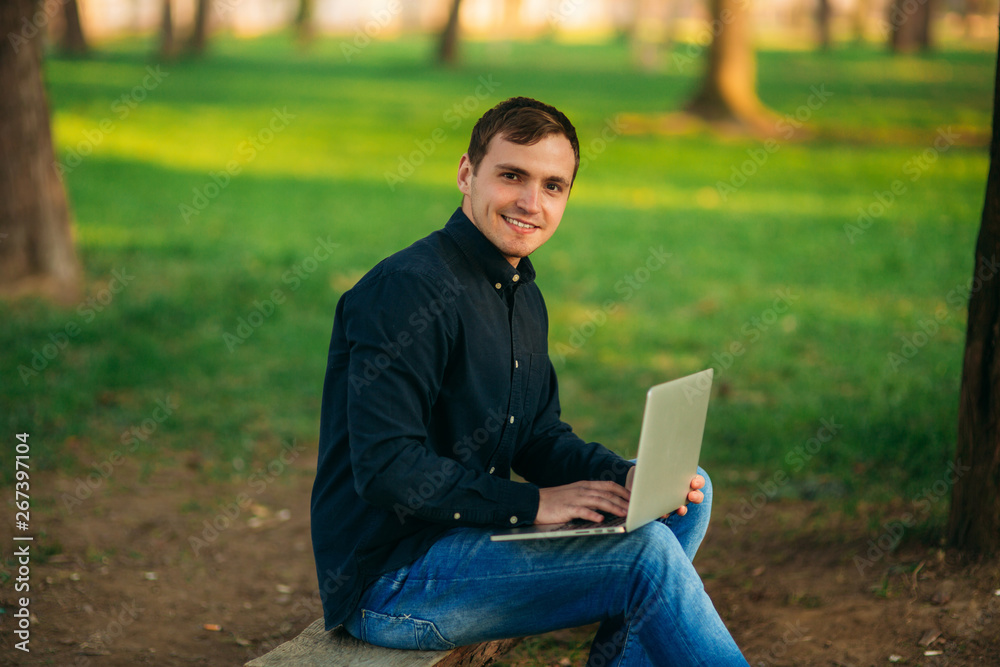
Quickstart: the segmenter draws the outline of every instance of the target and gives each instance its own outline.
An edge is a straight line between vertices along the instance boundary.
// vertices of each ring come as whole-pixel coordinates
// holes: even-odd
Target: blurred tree
[[[302,45],[307,45],[313,41],[315,29],[314,21],[315,5],[315,0],[299,0],[298,8],[295,17],[294,24],[298,41]]]
[[[60,49],[64,52],[83,56],[88,50],[88,45],[83,32],[77,0],[65,0],[63,6],[64,27],[59,42]]]
[[[79,267],[74,247],[67,199],[56,169],[48,105],[42,81],[41,64],[41,29],[31,21],[43,15],[41,3],[33,0],[4,0],[0,5],[0,34],[8,35],[0,49],[0,155],[0,290],[7,294],[40,293],[68,303],[79,297]]]
[[[708,0],[712,18],[711,31],[714,36],[709,47],[707,68],[700,90],[684,109],[689,113],[715,124],[735,126],[743,130],[759,134],[771,134],[774,130],[774,122],[770,113],[759,100],[756,91],[756,58],[751,36],[750,5],[746,0]]]
[[[974,28],[976,20],[981,17],[985,8],[985,4],[984,0],[966,0],[962,4],[960,12],[961,13],[964,29],[964,36],[967,38],[975,38],[975,32]]]
[[[865,41],[867,30],[868,17],[870,0],[856,0],[852,14],[852,26],[855,42],[860,43]]]
[[[160,43],[159,48],[161,57],[168,59],[173,57],[176,53],[176,45],[172,13],[172,0],[163,0],[162,7],[160,37]]]
[[[457,51],[460,28],[460,10],[461,0],[452,0],[452,2],[447,20],[439,38],[438,61],[443,64],[451,65],[457,61]]]
[[[819,47],[823,50],[828,50],[831,46],[831,28],[832,8],[830,0],[817,0],[816,13],[816,21]]]
[[[990,148],[990,161],[982,219],[974,255],[974,267],[969,299],[967,331],[959,404],[958,437],[950,510],[947,530],[949,542],[960,549],[981,554],[1000,554],[1000,277],[1000,177],[1000,96],[1000,60],[998,60],[993,103],[993,133]]]
[[[931,30],[932,0],[893,0],[889,8],[888,23],[890,38],[890,45],[893,51],[899,53],[910,53],[929,50],[931,43]]]
[[[205,52],[207,44],[208,24],[210,9],[210,0],[198,0],[196,8],[194,23],[188,46],[188,50],[195,55],[200,55]]]

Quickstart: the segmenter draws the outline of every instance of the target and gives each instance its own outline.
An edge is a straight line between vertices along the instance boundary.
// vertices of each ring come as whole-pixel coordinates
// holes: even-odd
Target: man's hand
[[[536,524],[564,523],[578,518],[590,521],[602,521],[603,517],[597,510],[624,517],[627,513],[630,492],[624,487],[612,481],[582,481],[558,487],[540,488],[539,506],[535,521]]]
[[[690,503],[700,504],[704,499],[704,494],[699,490],[705,486],[705,480],[703,476],[696,475],[691,479],[690,488],[687,498]],[[628,472],[625,489],[631,491],[636,467],[633,466]],[[684,516],[687,512],[687,506],[682,506],[675,511],[680,516]]]

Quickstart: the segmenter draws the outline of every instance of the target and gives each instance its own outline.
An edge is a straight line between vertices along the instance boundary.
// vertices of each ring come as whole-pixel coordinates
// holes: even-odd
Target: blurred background
[[[550,311],[550,354],[559,374],[564,418],[583,436],[633,456],[647,386],[708,367],[717,370],[702,457],[727,505],[716,522],[734,534],[771,504],[804,502],[865,521],[876,537],[887,520],[911,516],[907,526],[932,542],[942,533],[952,483],[965,326],[987,171],[999,8],[995,0],[637,0],[626,2],[591,0],[289,0],[52,0],[8,24],[4,57],[41,39],[41,69],[51,126],[55,188],[65,192],[67,241],[56,299],[22,295],[0,301],[0,434],[31,433],[33,467],[53,480],[33,497],[42,516],[74,523],[108,502],[165,507],[196,528],[217,514],[238,490],[267,482],[254,502],[279,491],[300,499],[294,516],[305,517],[329,334],[338,297],[379,260],[441,226],[460,202],[454,175],[475,120],[495,103],[517,94],[535,97],[561,108],[576,124],[582,148],[581,170],[559,233],[532,258]],[[111,551],[83,537],[50,539],[52,558],[89,543],[94,563],[123,557],[129,537],[107,537],[120,543]],[[184,529],[161,538],[197,561],[202,553]],[[0,251],[10,251],[20,233],[10,226],[0,240]],[[205,497],[171,502],[178,485]],[[846,563],[869,548],[863,542],[840,552]],[[291,458],[301,470],[290,475],[274,462]]]

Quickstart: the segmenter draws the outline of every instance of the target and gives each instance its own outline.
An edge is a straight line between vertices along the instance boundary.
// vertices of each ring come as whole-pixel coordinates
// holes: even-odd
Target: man
[[[597,443],[585,443],[561,420],[556,378],[547,354],[547,315],[529,255],[547,241],[559,226],[579,164],[579,145],[572,123],[555,108],[527,98],[511,98],[484,114],[473,130],[469,150],[460,160],[457,181],[463,203],[444,227],[380,263],[343,296],[337,306],[324,386],[317,476],[312,495],[312,536],[327,629],[340,624],[361,640],[395,648],[440,650],[496,638],[522,636],[601,621],[589,658],[592,665],[747,665],[710,601],[691,562],[707,528],[711,489],[701,474],[692,481],[688,507],[628,535],[558,539],[545,542],[490,542],[489,535],[497,528],[626,514],[634,465]],[[511,481],[512,469],[529,483]]]

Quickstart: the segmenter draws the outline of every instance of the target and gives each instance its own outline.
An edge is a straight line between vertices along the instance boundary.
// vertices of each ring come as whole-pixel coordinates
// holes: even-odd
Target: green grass
[[[699,69],[636,72],[623,45],[468,44],[463,65],[451,71],[429,67],[431,43],[421,39],[371,44],[347,63],[335,38],[304,55],[279,36],[250,41],[219,38],[207,60],[166,63],[162,81],[147,90],[150,45],[139,40],[108,45],[89,60],[49,58],[46,72],[60,162],[76,164],[74,152],[87,154],[67,174],[89,304],[63,309],[35,301],[0,304],[1,433],[30,432],[34,464],[80,472],[115,451],[155,463],[194,449],[225,476],[247,459],[269,460],[283,443],[315,441],[328,337],[338,296],[378,260],[440,226],[459,202],[453,175],[475,119],[492,104],[516,93],[539,97],[564,109],[576,122],[589,165],[582,171],[560,231],[534,258],[551,314],[550,340],[560,375],[564,415],[583,436],[632,454],[647,385],[713,365],[718,372],[704,450],[706,468],[765,477],[787,469],[796,490],[831,481],[850,499],[910,498],[943,476],[954,447],[965,313],[961,289],[968,282],[988,163],[983,141],[989,134],[993,54],[951,51],[918,58],[893,58],[879,49],[856,47],[823,54],[765,51],[758,54],[761,98],[780,115],[808,114],[814,140],[769,145],[700,134],[673,136],[599,134],[620,114],[653,114],[678,108],[698,84]],[[852,242],[846,229],[896,181],[906,189]],[[894,370],[888,360],[938,311],[944,320],[907,363]],[[245,341],[233,346],[240,322],[275,294],[282,300]],[[401,184],[386,180],[420,144],[434,148]],[[802,453],[824,418],[838,424],[835,437]],[[21,378],[36,352],[51,355],[64,344],[39,374]],[[644,274],[651,247],[671,254],[663,266]],[[959,139],[933,151],[938,131],[949,128]],[[338,245],[313,264],[320,238]],[[814,86],[833,94],[809,109]],[[134,89],[143,100],[130,109],[119,102]],[[168,399],[177,406],[164,420],[156,402]],[[132,277],[118,293],[113,271]],[[145,440],[127,435],[146,424]],[[240,173],[220,177],[230,164]]]

